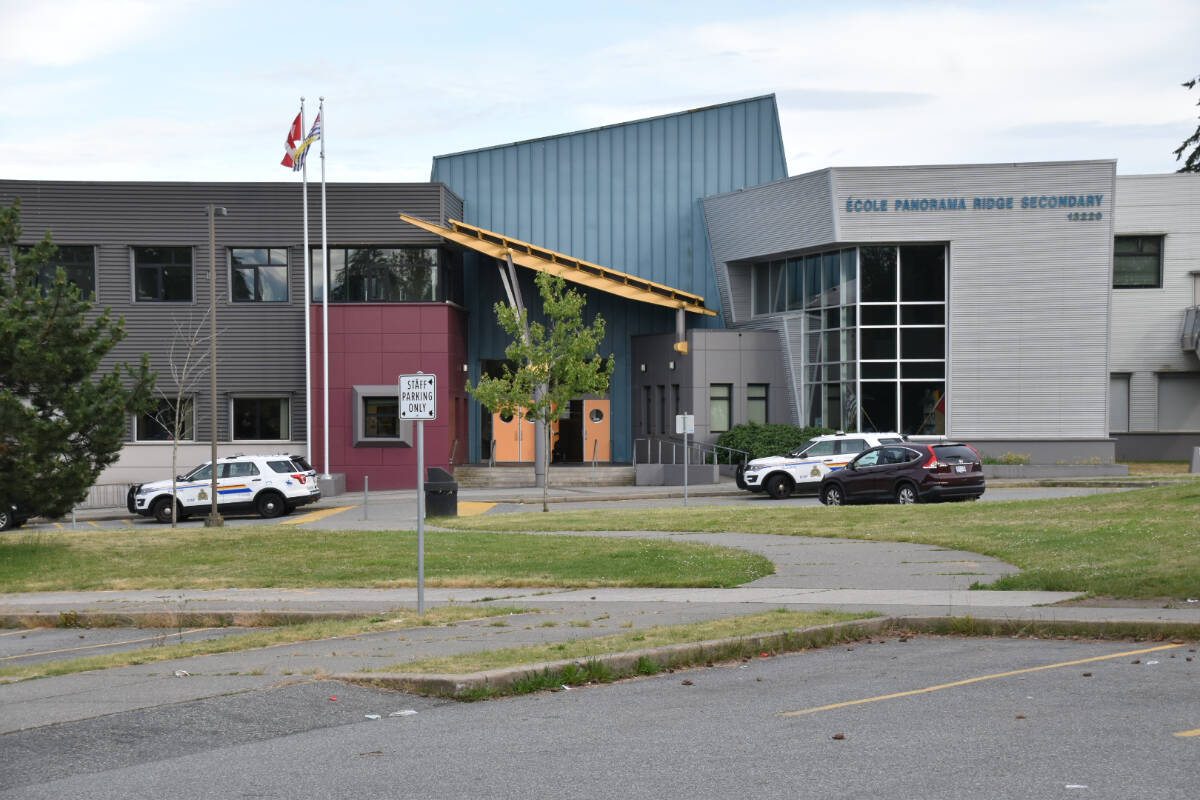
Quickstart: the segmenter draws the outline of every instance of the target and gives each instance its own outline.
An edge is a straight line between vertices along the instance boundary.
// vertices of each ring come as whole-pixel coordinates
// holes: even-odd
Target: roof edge
[[[734,100],[658,115],[543,136],[500,144],[480,147],[433,156],[433,161],[512,147],[612,129],[708,111],[726,107],[769,99],[776,104],[776,118],[778,126],[778,109],[775,92],[767,94]]]

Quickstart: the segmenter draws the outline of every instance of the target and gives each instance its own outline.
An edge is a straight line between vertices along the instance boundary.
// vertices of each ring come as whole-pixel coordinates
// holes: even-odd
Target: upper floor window
[[[90,245],[57,245],[56,253],[48,263],[40,266],[37,281],[44,293],[49,293],[57,279],[57,272],[59,268],[63,269],[67,283],[78,287],[82,298],[94,297],[96,284],[95,273],[95,248]],[[28,254],[34,247],[23,244],[18,250],[23,254]]]
[[[1113,267],[1113,288],[1162,288],[1162,254],[1163,236],[1117,236],[1115,240]]]
[[[133,247],[135,297],[136,301],[189,302],[193,300],[192,247],[156,247]]]
[[[231,299],[235,302],[286,302],[288,298],[287,250],[283,248],[230,248]]]
[[[323,301],[326,283],[329,287],[329,301],[337,303],[367,302],[371,303],[461,301],[461,259],[446,249],[361,245],[329,247],[329,269],[323,269],[321,249],[312,249],[312,297],[315,302]]]

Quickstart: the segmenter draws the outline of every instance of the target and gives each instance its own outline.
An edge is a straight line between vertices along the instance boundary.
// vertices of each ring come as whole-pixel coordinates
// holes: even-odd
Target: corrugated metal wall
[[[834,169],[834,208],[843,242],[941,241],[950,242],[948,333],[948,432],[956,437],[1097,438],[1107,437],[1108,366],[1107,362],[1115,161],[847,169]],[[907,199],[964,197],[968,211],[846,212],[847,199]],[[1102,195],[1099,220],[1072,221],[1069,208],[1020,209],[1021,196]],[[1014,198],[1014,209],[974,210],[975,198]]]
[[[0,181],[0,204],[8,205],[18,196],[22,202],[23,243],[35,243],[48,229],[58,244],[92,245],[97,248],[97,304],[125,318],[127,337],[105,360],[104,368],[121,361],[136,362],[148,352],[161,390],[173,387],[169,362],[170,344],[178,322],[194,327],[204,319],[209,302],[208,203],[228,208],[228,215],[216,219],[218,322],[218,386],[221,397],[258,393],[290,396],[292,441],[305,442],[304,420],[303,227],[300,183],[110,183],[31,181]],[[461,201],[439,184],[332,184],[327,187],[328,243],[438,246],[441,240],[397,220],[398,210],[439,221],[461,213]],[[188,246],[193,252],[193,300],[189,303],[133,302],[131,245]],[[289,253],[289,301],[276,303],[230,303],[228,247],[286,247]],[[197,441],[210,438],[210,415],[206,371],[196,387]],[[321,247],[320,184],[309,183],[309,235],[312,246]],[[219,408],[219,439],[229,440],[227,409]]]
[[[717,268],[733,263],[727,314],[738,324],[750,314],[749,282],[738,272],[737,262],[825,246],[873,243],[948,243],[950,256],[948,331],[949,433],[963,437],[1098,438],[1107,437],[1109,295],[1111,282],[1114,161],[877,168],[835,168],[704,201]],[[1075,222],[1067,216],[1072,209],[1021,209],[1021,196],[1102,195],[1101,218]],[[935,198],[934,210],[898,211],[896,201]],[[1014,208],[974,209],[976,198],[1014,198]],[[888,211],[847,211],[856,200],[887,201]],[[940,198],[963,198],[968,208],[936,210]],[[795,350],[799,338],[789,337]]]
[[[1129,432],[1159,430],[1157,373],[1200,371],[1200,359],[1182,350],[1180,338],[1184,309],[1194,304],[1194,271],[1200,270],[1200,174],[1174,174],[1117,177],[1115,235],[1164,235],[1162,288],[1144,289],[1115,289],[1112,293],[1112,326],[1110,350],[1110,372],[1129,373]]]
[[[671,115],[434,158],[432,175],[463,198],[465,221],[577,257],[705,296],[707,306],[719,309],[721,303],[699,202],[701,197],[777,180],[787,175],[774,96],[765,96]],[[615,461],[629,461],[631,436],[630,336],[673,330],[673,313],[598,293],[590,293],[587,314],[602,314],[610,329],[604,352],[617,355],[617,368],[611,389]],[[472,312],[469,347],[474,380],[480,359],[501,359],[508,338],[495,325],[492,306],[504,298],[491,263],[468,259],[479,280],[468,279],[467,303]],[[690,316],[689,325],[721,326],[721,319]],[[479,408],[473,403],[472,428],[479,430]],[[480,458],[479,442],[472,441],[472,459]],[[529,282],[524,290],[526,298],[536,296]]]

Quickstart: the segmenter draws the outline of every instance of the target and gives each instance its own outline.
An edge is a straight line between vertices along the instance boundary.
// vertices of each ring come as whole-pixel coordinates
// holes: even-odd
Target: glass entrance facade
[[[754,315],[799,314],[803,320],[804,362],[801,379],[801,419],[804,424],[850,431],[894,431],[914,435],[937,435],[946,433],[946,285],[948,247],[944,244],[878,245],[839,249],[760,262],[752,265]]]

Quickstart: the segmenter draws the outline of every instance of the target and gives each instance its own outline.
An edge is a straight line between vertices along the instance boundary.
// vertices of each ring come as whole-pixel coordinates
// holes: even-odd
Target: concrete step
[[[460,464],[455,467],[454,477],[461,488],[497,487],[502,488],[523,488],[535,486],[535,474],[533,464],[498,465],[491,467],[485,464]],[[594,468],[590,465],[570,464],[566,465],[551,465],[549,469],[549,483],[551,487],[560,486],[633,486],[635,481],[634,466],[628,465],[597,464]]]

